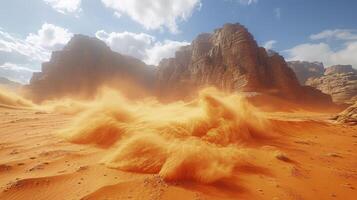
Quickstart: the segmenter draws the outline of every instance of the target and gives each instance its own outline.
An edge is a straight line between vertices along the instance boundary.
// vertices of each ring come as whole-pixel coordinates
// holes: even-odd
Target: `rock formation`
[[[322,93],[316,89],[308,86],[300,86],[295,74],[287,65],[283,57],[276,53],[259,47],[253,37],[244,26],[237,24],[227,24],[222,28],[218,29],[211,33],[205,33],[200,35],[188,46],[183,47],[176,53],[175,57],[162,60],[156,69],[134,58],[113,52],[105,43],[95,38],[79,35],[75,35],[62,51],[53,52],[50,61],[42,64],[42,72],[34,73],[29,85],[26,87],[33,100],[39,101],[70,96],[91,97],[102,85],[109,84],[129,93],[136,91],[150,91],[155,86],[159,96],[168,99],[178,99],[189,97],[198,89],[207,86],[213,86],[226,91],[241,91],[250,94],[272,95],[295,102],[306,103],[316,102],[320,105],[331,104],[331,97]]]
[[[259,47],[253,37],[244,26],[237,24],[227,24],[211,33],[200,34],[189,46],[186,46],[177,51],[175,58],[163,59],[158,66],[158,71],[157,82],[159,90],[161,96],[170,96],[175,97],[189,94],[192,89],[211,85],[227,91],[236,91],[266,93],[271,94],[291,100],[295,101],[316,102],[320,104],[331,103],[331,98],[327,95],[323,94],[317,90],[307,86],[300,86],[295,74],[287,65],[283,57],[274,52],[268,52],[263,48]]]
[[[315,78],[323,76],[325,70],[324,67],[323,63],[317,62],[296,61],[289,61],[291,62],[287,62],[288,66],[294,71],[301,85],[305,85],[305,82],[310,78]]]
[[[42,64],[42,72],[34,73],[29,85],[26,87],[31,98],[36,101],[44,100],[63,97],[69,95],[88,97],[94,94],[98,88],[104,84],[109,84],[117,86],[125,84],[127,88],[134,89],[133,83],[136,90],[139,87],[148,88],[153,86],[155,75],[154,67],[149,66],[137,59],[114,52],[101,40],[81,35],[75,35],[64,48],[62,51],[53,52],[50,61]]]
[[[310,78],[306,81],[306,85],[308,85],[318,89],[324,93],[332,96],[334,102],[341,104],[345,103],[349,104],[353,104],[357,98],[357,70],[353,69],[351,65],[337,65],[330,67],[326,68],[324,75],[320,77],[316,78]]]
[[[356,73],[357,71],[354,69],[353,69],[352,65],[336,65],[329,67],[325,69],[324,75],[338,74],[351,73],[349,72]]]
[[[357,101],[355,101],[355,104],[349,107],[338,115],[336,118],[337,121],[342,123],[346,123],[352,125],[357,125]]]

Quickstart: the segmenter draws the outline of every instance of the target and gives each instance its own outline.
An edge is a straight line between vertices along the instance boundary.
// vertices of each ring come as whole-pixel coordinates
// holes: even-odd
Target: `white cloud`
[[[357,40],[357,30],[343,29],[337,29],[333,30],[325,30],[319,33],[311,35],[310,38],[310,39],[315,40],[329,39],[344,40]]]
[[[265,42],[263,46],[264,48],[270,50],[268,49],[273,49],[273,46],[278,42],[275,40],[270,40],[266,42]]]
[[[288,60],[294,60],[313,61],[320,61],[329,59],[328,56],[333,53],[332,52],[328,44],[324,43],[314,44],[308,43],[304,43],[306,44],[301,44],[294,47],[286,51],[288,54]]]
[[[16,35],[0,30],[0,76],[4,76],[6,78],[24,83],[29,80],[34,69],[39,69],[41,62],[49,60],[52,50],[58,50],[64,46],[72,36],[73,34],[63,28],[50,24],[45,23],[37,33],[31,33],[24,39]]]
[[[41,28],[36,34],[31,33],[25,38],[27,39],[22,39],[16,35],[5,32],[0,30],[0,52],[4,53],[5,52],[14,54],[18,54],[26,57],[32,61],[44,61],[49,59],[51,51],[58,50],[64,46],[70,39],[74,35],[66,29],[50,24],[44,23]]]
[[[80,4],[81,6],[81,0],[44,0],[44,2],[48,4],[54,9],[59,12],[64,14],[71,13],[76,13],[81,11]]]
[[[174,57],[175,53],[180,47],[185,46],[191,44],[187,42],[181,42],[169,40],[165,40],[163,43],[159,42],[158,42],[151,48],[146,50],[147,56],[148,57],[144,60],[147,64],[156,65],[164,58],[167,58]]]
[[[257,0],[238,0],[239,2],[240,3],[244,5],[250,5],[254,3],[257,3],[259,1]]]
[[[176,41],[166,40],[162,43],[156,41],[156,38],[150,35],[143,33],[135,33],[127,32],[115,33],[117,32],[108,33],[102,30],[96,32],[96,37],[106,42],[111,49],[115,51],[125,55],[129,55],[142,60],[148,64],[157,65],[161,59],[170,57],[174,56],[174,53],[182,46],[188,45],[190,43],[184,42],[180,42]]]
[[[290,49],[286,51],[288,55],[288,60],[295,60],[312,61],[310,62],[318,61],[322,61],[325,66],[330,66],[340,64],[352,64],[356,69],[357,65],[357,41],[354,42],[346,43],[342,49],[334,51],[327,43],[321,43],[315,44],[309,43],[301,44]]]
[[[275,17],[280,20],[281,18],[281,8],[276,8],[274,9]]]
[[[285,51],[287,54],[288,60],[318,61],[323,62],[327,66],[335,65],[340,64],[352,65],[357,69],[357,31],[350,29],[336,29],[332,30],[326,30],[316,34],[311,35],[310,38],[312,40],[324,40],[323,42],[317,43],[306,43],[298,45],[290,49]],[[340,49],[333,48],[334,46],[329,43],[331,39],[338,40],[343,43],[339,43]],[[333,44],[335,45],[336,40]]]
[[[103,4],[107,7],[113,9],[115,12],[115,16],[127,15],[133,20],[142,25],[147,29],[160,29],[162,30],[164,26],[169,29],[173,33],[179,32],[177,23],[180,21],[184,21],[188,20],[191,16],[194,10],[201,7],[201,0],[139,0],[102,0]]]
[[[7,52],[9,53],[22,55],[33,61],[40,61],[48,59],[50,55],[50,53],[40,46],[38,46],[31,44],[25,40],[24,40],[9,33],[2,31],[0,31],[0,48],[1,46],[0,52]]]
[[[25,84],[29,81],[32,75],[35,70],[32,70],[27,67],[23,67],[16,64],[10,63],[5,63],[2,65],[0,65],[0,77],[4,77],[10,80],[18,82]]]
[[[223,0],[227,2],[239,3],[239,4],[247,6],[258,3],[258,0]]]
[[[154,37],[144,33],[137,33],[139,34],[129,32],[115,33],[117,32],[108,33],[102,30],[96,33],[96,37],[106,42],[111,48],[113,50],[123,54],[130,55],[137,58],[141,59],[145,59],[146,54],[145,50],[151,47],[155,39]]]
[[[72,38],[73,34],[68,31],[68,30],[61,27],[56,26],[52,24],[44,23],[39,31],[35,34],[31,33],[26,37],[26,41],[36,46],[41,47],[45,49],[53,51],[54,50],[58,50],[60,49]]]

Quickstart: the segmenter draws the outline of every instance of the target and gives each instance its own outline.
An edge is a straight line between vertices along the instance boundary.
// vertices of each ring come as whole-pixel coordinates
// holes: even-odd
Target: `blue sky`
[[[255,37],[260,45],[274,50],[284,55],[287,60],[321,61],[327,66],[335,64],[351,64],[357,67],[357,1],[353,0],[25,0],[5,0],[0,2],[0,76],[4,76],[16,81],[27,82],[33,71],[38,71],[42,62],[49,59],[51,51],[60,50],[73,35],[79,33],[96,37],[106,42],[113,50],[139,58],[149,64],[157,64],[162,58],[172,56],[176,49],[183,45],[189,44],[199,33],[210,32],[228,22],[238,22],[246,26]]]

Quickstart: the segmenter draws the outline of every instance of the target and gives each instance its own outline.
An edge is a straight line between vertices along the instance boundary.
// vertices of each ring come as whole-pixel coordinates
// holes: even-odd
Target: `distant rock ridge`
[[[304,85],[306,81],[310,78],[314,78],[323,76],[324,74],[325,69],[323,63],[319,62],[315,62],[299,61],[289,61],[287,63],[290,68],[292,68],[296,75],[301,85]]]
[[[135,86],[147,88],[153,86],[155,75],[155,70],[152,66],[148,66],[140,60],[114,52],[102,41],[98,39],[82,35],[75,35],[63,49],[62,51],[57,51],[53,52],[50,61],[42,64],[42,71],[34,73],[29,85],[25,87],[33,100],[39,101],[68,96],[76,96],[89,97],[95,94],[99,87],[106,83],[113,85],[127,84],[127,88]]]
[[[357,99],[357,70],[353,69],[351,65],[337,65],[326,68],[323,76],[315,78],[310,78],[306,81],[306,85],[308,85],[318,89],[324,93],[332,96],[333,101],[339,104],[353,104]]]
[[[348,73],[353,72],[351,73],[356,73],[357,71],[354,69],[353,69],[352,65],[335,65],[330,67],[329,67],[325,69],[324,75],[339,74]]]
[[[324,68],[323,64],[317,62],[295,61],[288,62],[289,67],[293,69],[297,76],[301,84],[313,87],[323,92],[323,93],[331,95],[334,102],[338,104],[353,104],[356,99],[357,101],[357,71],[350,65],[335,65],[330,67]]]
[[[331,103],[331,98],[315,89],[307,86],[300,86],[295,74],[287,65],[283,57],[277,53],[268,52],[263,48],[258,46],[252,35],[248,31],[245,27],[239,24],[226,24],[221,28],[217,29],[212,33],[205,33],[200,35],[193,41],[191,45],[181,48],[176,54],[174,58],[165,59],[161,61],[158,67],[157,84],[161,95],[174,97],[189,93],[192,89],[212,85],[224,90],[229,91],[258,92],[271,94],[291,100],[298,101],[326,103]]]

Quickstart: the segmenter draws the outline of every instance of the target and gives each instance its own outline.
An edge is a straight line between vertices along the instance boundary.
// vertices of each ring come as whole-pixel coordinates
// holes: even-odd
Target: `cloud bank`
[[[80,12],[81,10],[80,6],[81,4],[81,0],[44,0],[44,2],[51,6],[54,9],[58,12],[65,14],[74,13]]]
[[[26,38],[27,42],[50,51],[58,50],[60,49],[72,38],[73,34],[66,29],[52,24],[44,23],[41,28],[36,34],[30,33]]]
[[[0,76],[23,83],[27,83],[31,77],[32,73],[37,70],[43,61],[49,60],[52,51],[61,49],[70,39],[73,34],[66,29],[52,24],[45,23],[37,32],[28,34],[25,39],[24,39],[17,35],[0,30]]]
[[[339,29],[333,30],[326,30],[316,34],[313,34],[310,36],[311,42],[307,43],[300,44],[288,50],[284,51],[287,55],[288,60],[301,60],[314,62],[315,61],[322,61],[325,66],[330,66],[340,64],[350,64],[357,68],[357,33],[355,30]],[[336,49],[333,48],[332,42],[337,42],[342,43],[340,48]],[[318,43],[314,42],[318,40]]]
[[[161,30],[165,27],[171,31],[169,32],[175,33],[179,32],[178,25],[179,22],[188,20],[192,15],[193,12],[201,7],[201,0],[152,0],[148,1],[138,0],[102,0],[102,3],[108,8],[114,10],[116,16],[119,17],[123,15],[129,16],[132,20],[140,24],[145,28],[149,30],[161,29]]]
[[[157,65],[161,59],[166,58],[173,57],[178,49],[183,46],[189,45],[189,42],[183,42],[168,40],[166,40],[163,42],[156,41],[156,37],[143,33],[121,32],[114,32],[108,33],[104,30],[96,31],[96,37],[101,40],[107,43],[108,46],[113,50],[119,53],[132,56],[141,60],[151,65]]]
[[[357,30],[345,29],[336,29],[334,30],[325,30],[319,33],[311,35],[310,38],[312,40],[332,39],[339,40],[357,40]]]

